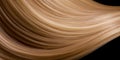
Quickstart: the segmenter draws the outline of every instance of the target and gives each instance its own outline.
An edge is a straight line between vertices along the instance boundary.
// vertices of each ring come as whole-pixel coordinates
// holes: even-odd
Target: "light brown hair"
[[[116,7],[104,5],[98,3],[93,1],[94,0],[0,0],[0,59],[7,60],[76,60],[81,58],[95,50],[113,39],[119,36],[120,36],[120,7]]]

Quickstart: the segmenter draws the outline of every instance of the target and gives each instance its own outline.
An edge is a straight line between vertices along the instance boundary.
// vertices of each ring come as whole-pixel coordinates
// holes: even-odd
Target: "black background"
[[[79,60],[120,60],[120,37],[118,37],[113,40],[109,42],[95,51],[92,53],[86,56]]]
[[[90,54],[86,56],[79,60],[120,60],[120,37],[118,37],[114,39],[103,46],[96,50]],[[120,0],[93,0],[95,1],[102,4],[112,6],[120,6]]]
[[[95,1],[105,5],[116,6],[120,6],[120,0],[93,0]]]

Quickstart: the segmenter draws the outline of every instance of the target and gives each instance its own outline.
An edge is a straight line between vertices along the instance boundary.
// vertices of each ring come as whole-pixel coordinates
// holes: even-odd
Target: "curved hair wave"
[[[93,1],[94,0],[0,0],[0,59],[7,60],[76,60],[83,57],[88,54],[115,38],[119,36],[120,36],[120,8],[119,6],[115,7],[111,6],[103,5]]]

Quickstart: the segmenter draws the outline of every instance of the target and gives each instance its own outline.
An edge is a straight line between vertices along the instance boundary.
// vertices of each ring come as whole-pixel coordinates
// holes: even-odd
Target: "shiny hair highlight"
[[[93,1],[94,0],[0,0],[0,59],[7,60],[76,60],[81,58],[85,56],[113,39],[119,36],[120,36],[120,7],[103,5]]]

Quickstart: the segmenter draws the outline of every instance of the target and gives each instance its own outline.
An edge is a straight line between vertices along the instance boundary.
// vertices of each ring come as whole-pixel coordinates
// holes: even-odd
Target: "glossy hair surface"
[[[7,60],[76,60],[85,56],[108,42],[117,37],[120,36],[120,7],[103,5],[95,2],[92,0],[0,0],[0,59]]]

